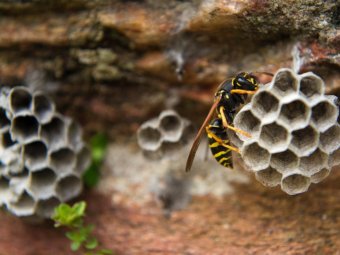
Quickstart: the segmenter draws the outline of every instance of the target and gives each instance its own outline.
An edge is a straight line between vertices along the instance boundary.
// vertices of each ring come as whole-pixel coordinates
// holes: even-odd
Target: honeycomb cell
[[[266,148],[269,152],[273,153],[283,151],[287,149],[290,141],[290,136],[286,129],[279,125],[275,123],[271,123],[263,126],[261,132],[259,139],[259,143],[262,147]]]
[[[24,113],[30,112],[31,105],[32,101],[32,97],[30,93],[26,88],[22,87],[18,87],[12,89],[9,95],[9,104],[11,112],[15,115],[22,112],[26,112]]]
[[[267,168],[259,171],[255,173],[255,178],[265,186],[270,187],[274,187],[280,184],[282,176],[283,175],[274,169],[274,168],[269,167]]]
[[[335,123],[338,117],[338,111],[335,105],[325,100],[326,101],[322,101],[315,105],[312,109],[312,120],[313,122],[318,128],[321,132],[325,131],[327,129]]]
[[[1,206],[8,201],[10,194],[9,195],[10,191],[9,180],[7,178],[1,177],[0,177],[0,206]]]
[[[45,199],[53,195],[54,191],[54,184],[56,180],[57,177],[54,171],[50,168],[44,168],[37,171],[36,171],[31,174],[31,179],[29,187],[30,190],[33,194],[35,198],[44,199]]]
[[[301,128],[305,126],[309,123],[310,117],[310,110],[306,104],[302,101],[300,100],[296,100],[289,103],[285,104],[282,105],[281,111],[279,116],[279,120],[283,122],[287,127],[290,127],[290,129],[297,129]]]
[[[26,192],[25,192],[17,199],[19,200],[15,203],[10,203],[8,207],[10,208],[8,208],[14,215],[19,216],[29,216],[33,214],[35,209],[35,202],[32,196],[31,196]]]
[[[287,69],[283,69],[285,70],[280,71],[275,75],[273,83],[272,91],[276,94],[282,97],[286,97],[296,93],[298,89],[298,82],[291,71]]]
[[[277,169],[280,173],[287,173],[297,168],[299,163],[299,159],[298,158],[294,153],[289,150],[286,150],[286,151],[278,153],[276,153],[271,156],[271,160],[270,164],[273,168]]]
[[[75,169],[76,173],[80,174],[80,175],[84,173],[89,166],[91,162],[91,152],[87,147],[83,147],[78,153],[76,157],[76,167]]]
[[[47,156],[47,149],[46,145],[43,142],[39,141],[35,141],[28,144],[25,144],[23,150],[25,161],[28,167],[35,169],[40,167],[45,164]]]
[[[339,149],[340,145],[340,127],[339,125],[335,125],[331,127],[324,132],[320,134],[320,148],[325,152],[329,154],[338,149]]]
[[[16,142],[12,140],[12,139],[11,135],[9,131],[7,131],[1,134],[1,142],[2,148],[6,149],[10,147],[15,144],[16,144]]]
[[[66,130],[65,124],[61,117],[55,115],[49,123],[42,125],[40,133],[41,138],[46,142],[50,149],[50,150],[54,150],[58,148],[64,144],[65,142],[66,134]]]
[[[67,129],[67,139],[69,144],[72,148],[78,152],[82,147],[83,145],[82,138],[82,134],[80,126],[76,123],[72,121],[68,126]]]
[[[281,183],[281,187],[283,191],[290,195],[294,195],[297,194],[302,193],[308,190],[311,181],[310,178],[305,176],[298,173],[293,173],[286,176],[284,176]]]
[[[177,142],[181,138],[183,130],[183,126],[181,117],[178,114],[171,110],[167,110],[162,112],[159,117],[159,127],[162,133],[163,133],[164,139],[165,140],[173,142]]]
[[[71,149],[67,148],[63,148],[50,154],[50,164],[52,168],[56,170],[58,175],[64,175],[64,174],[72,172],[75,166],[76,162],[76,156],[74,152]]]
[[[171,142],[163,141],[162,145],[161,146],[161,150],[163,154],[163,155],[167,156],[171,156],[175,153],[182,147],[182,143],[180,142]]]
[[[48,97],[43,94],[39,93],[38,93],[34,95],[33,100],[33,112],[35,116],[39,121],[42,124],[44,124],[50,121],[53,116],[55,108],[54,105]]]
[[[57,185],[56,190],[58,198],[62,201],[70,200],[71,199],[78,195],[81,192],[82,186],[81,180],[78,177],[74,176],[68,176],[58,181]]]
[[[314,183],[318,183],[325,179],[329,174],[330,172],[330,170],[326,168],[321,169],[319,172],[318,172],[312,175],[311,178],[311,182]]]
[[[8,117],[7,118],[6,110],[4,108],[0,107],[0,130],[4,130],[6,128],[10,126],[10,121]]]
[[[234,121],[234,125],[238,128],[249,133],[250,134],[255,137],[257,136],[260,130],[260,125],[261,123],[259,119],[253,115],[251,111],[249,110],[250,106],[249,104],[249,106],[242,108],[241,112],[235,117]],[[243,136],[239,134],[238,135],[240,136],[241,140]]]
[[[301,172],[309,176],[314,174],[319,171],[324,167],[327,165],[328,156],[319,149],[316,149],[313,153],[308,156],[302,157],[301,156],[300,161],[299,168]]]
[[[319,135],[317,131],[312,127],[311,126],[307,126],[307,127],[302,129],[296,130],[292,132],[292,139],[291,143],[290,148],[293,151],[299,156],[304,156],[308,155],[316,149],[318,145],[319,141]]]
[[[332,152],[329,156],[328,164],[330,168],[331,168],[337,165],[340,165],[340,149],[335,150],[333,153]]]
[[[307,74],[309,75],[304,75],[300,81],[300,91],[306,98],[309,102],[313,101],[312,102],[317,99],[322,95],[324,94],[324,85],[322,80],[318,77],[310,73]]]
[[[52,197],[44,200],[39,200],[37,203],[36,207],[36,211],[37,215],[43,218],[48,218],[52,216],[55,208],[56,207],[60,204],[59,198]]]
[[[28,142],[33,139],[36,139],[38,136],[39,128],[39,124],[37,120],[34,116],[18,116],[13,119],[12,124],[11,130],[12,136],[13,139],[17,139],[20,142]]]
[[[256,143],[251,143],[253,144],[249,144],[244,147],[243,146],[242,155],[244,160],[247,165],[252,167],[251,168],[255,171],[256,171],[267,168],[269,165],[270,157],[270,153],[265,149],[261,147]]]
[[[273,95],[270,92],[266,91],[260,91],[253,96],[252,103],[253,107],[252,108],[252,112],[259,118],[260,118],[262,123],[264,123],[271,122],[273,118],[275,118],[278,113],[279,107],[279,100]]]
[[[138,142],[139,146],[145,150],[152,151],[154,151],[160,148],[162,140],[162,135],[160,131],[156,128],[149,126],[142,126],[139,130],[137,136],[138,134]]]

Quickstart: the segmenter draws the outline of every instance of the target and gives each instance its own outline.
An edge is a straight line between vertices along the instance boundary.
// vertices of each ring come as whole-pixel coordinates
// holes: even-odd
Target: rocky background
[[[0,5],[0,81],[2,85],[16,86],[22,84],[49,92],[59,111],[74,118],[83,125],[87,137],[100,131],[108,133],[112,142],[124,142],[135,147],[135,132],[144,121],[159,114],[162,110],[171,107],[197,125],[201,123],[211,104],[216,87],[222,80],[240,71],[260,71],[273,72],[282,67],[291,67],[300,72],[313,71],[324,79],[327,85],[327,93],[340,95],[340,3],[336,0],[273,0],[193,0],[189,1],[123,0],[1,0]],[[159,205],[152,202],[142,203],[130,203],[134,187],[124,188],[126,183],[113,178],[116,187],[114,196],[103,187],[110,186],[105,180],[99,191],[88,191],[85,196],[90,206],[89,217],[97,226],[97,233],[103,243],[122,254],[338,254],[340,221],[339,171],[333,171],[331,177],[305,194],[292,198],[276,190],[269,190],[255,183],[242,181],[234,187],[233,195],[217,198],[208,192],[203,192],[204,197],[197,197],[185,211],[175,212],[170,220],[164,218]],[[60,232],[53,230],[50,223],[37,227],[32,227],[8,215],[1,215],[0,254],[46,254],[46,250],[51,250],[50,254],[69,254],[68,244]],[[121,154],[138,153],[135,148],[121,150]],[[114,156],[117,148],[122,148],[125,144],[113,146]],[[32,241],[33,230],[40,239]],[[267,82],[269,77],[262,76],[260,81]],[[104,173],[111,177],[110,169]],[[51,237],[54,241],[55,246],[51,245]]]

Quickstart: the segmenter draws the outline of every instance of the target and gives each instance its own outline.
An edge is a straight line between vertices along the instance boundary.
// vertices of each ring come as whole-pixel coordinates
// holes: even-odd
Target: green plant
[[[66,232],[66,236],[71,242],[71,250],[76,251],[80,249],[84,250],[86,255],[106,255],[113,254],[111,250],[107,249],[98,249],[99,242],[92,234],[94,227],[93,225],[85,225],[84,220],[85,213],[86,207],[86,202],[82,201],[74,204],[73,206],[63,203],[56,207],[52,219],[55,223],[55,227],[59,227],[63,226],[70,230]]]
[[[105,135],[100,133],[93,136],[90,142],[91,152],[91,164],[84,174],[84,181],[85,185],[89,187],[93,187],[98,183],[100,176],[100,172],[99,170],[101,166],[105,156],[107,148],[108,141],[106,136]]]

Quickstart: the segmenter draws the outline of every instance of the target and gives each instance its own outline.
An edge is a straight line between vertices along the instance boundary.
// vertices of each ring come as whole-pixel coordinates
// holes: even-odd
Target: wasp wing
[[[208,114],[206,118],[200,128],[194,140],[193,144],[189,153],[188,158],[186,164],[186,172],[190,171],[195,156],[200,143],[200,141],[206,126],[207,126],[215,112],[215,110],[217,106],[221,99],[221,97],[217,97]]]

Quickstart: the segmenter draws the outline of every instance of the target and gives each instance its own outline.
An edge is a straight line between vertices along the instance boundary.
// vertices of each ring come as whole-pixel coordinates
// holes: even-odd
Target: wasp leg
[[[209,138],[209,136],[211,137],[222,146],[236,152],[240,154],[240,153],[239,149],[226,143],[226,141],[224,141],[218,137],[211,131],[210,132],[210,128],[208,125],[206,128],[206,131],[208,135]],[[227,142],[229,142],[228,140]]]
[[[249,138],[251,138],[251,135],[245,131],[242,130],[234,127],[233,126],[228,124],[226,117],[224,113],[224,107],[221,107],[220,109],[220,113],[222,120],[223,126],[226,128],[233,130],[235,132],[237,132]]]
[[[233,89],[229,92],[232,94],[247,94],[252,95],[256,93],[256,91],[245,90],[237,89]]]

